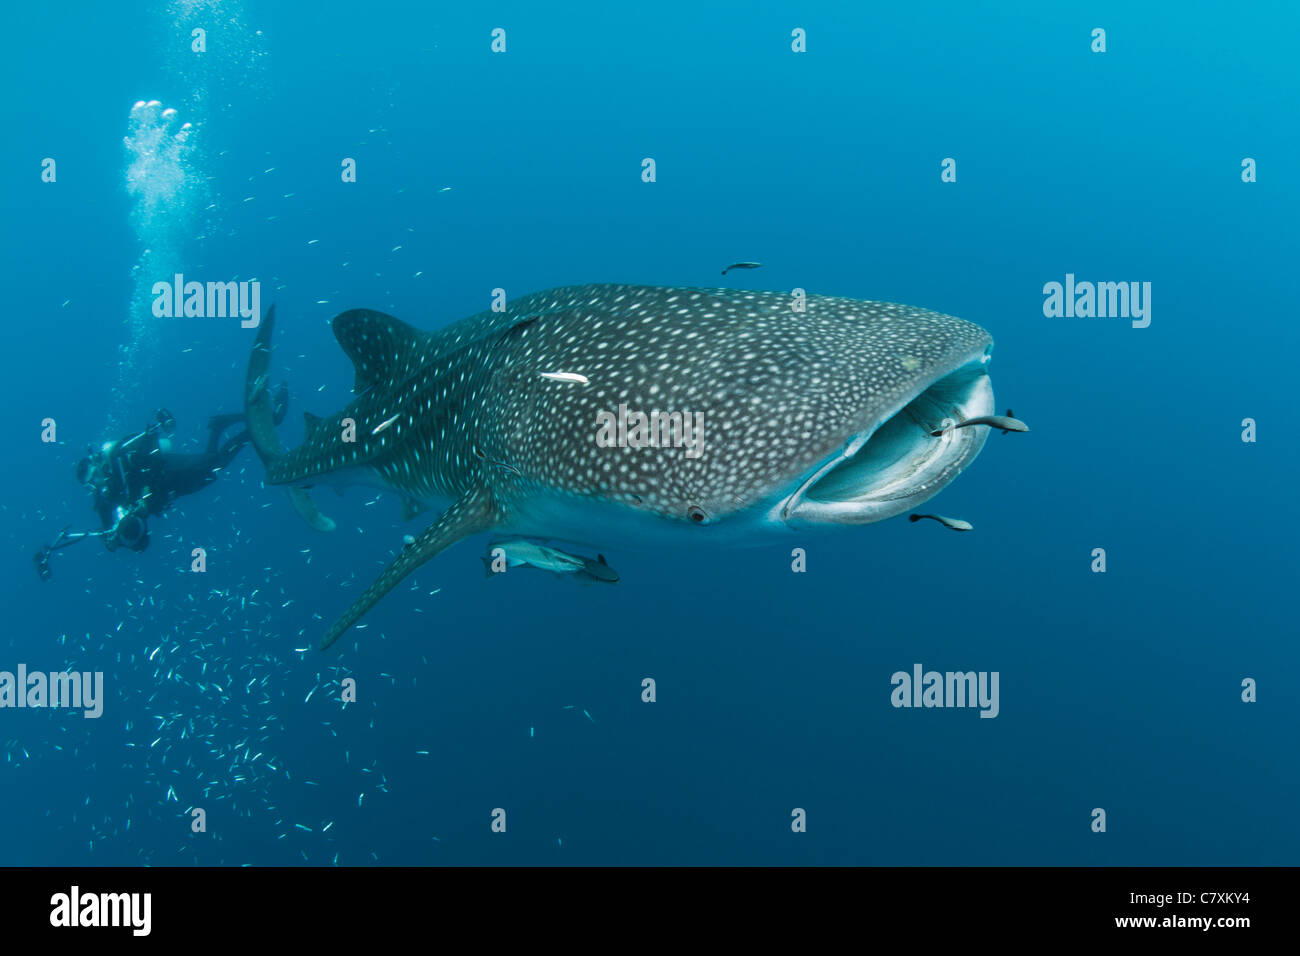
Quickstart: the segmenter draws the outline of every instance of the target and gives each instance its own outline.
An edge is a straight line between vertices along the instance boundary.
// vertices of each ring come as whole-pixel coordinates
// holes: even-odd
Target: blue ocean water
[[[3,268],[6,466],[0,479],[5,607],[0,669],[103,671],[104,714],[0,708],[0,864],[1295,864],[1300,850],[1294,535],[1297,157],[1294,5],[1102,4],[425,4],[261,4],[249,1],[18,8],[4,37]],[[489,307],[491,296],[590,282],[792,290],[901,302],[965,317],[992,332],[994,391],[1033,431],[990,437],[978,461],[926,508],[972,521],[970,535],[900,519],[834,533],[781,535],[750,549],[609,553],[622,581],[585,589],[538,572],[485,580],[475,539],[426,564],[328,653],[313,649],[322,632],[428,517],[402,522],[395,497],[359,490],[327,503],[340,528],[330,536],[308,530],[247,450],[216,483],[153,523],[153,545],[141,555],[83,544],[55,555],[51,580],[38,582],[30,556],[62,528],[94,520],[72,470],[84,447],[147,425],[160,405],[176,414],[178,442],[198,444],[209,414],[238,410],[252,332],[231,319],[153,319],[139,284],[171,264],[197,278],[258,279],[280,313],[275,365],[292,389],[286,440],[301,439],[301,410],[330,414],[348,401],[353,375],[327,320],[362,305],[432,329]],[[999,672],[1000,713],[891,707],[892,673],[925,669]],[[1081,280],[1151,282],[1151,320],[1045,317],[1043,286]],[[156,99],[177,118],[131,125],[132,103]],[[338,702],[342,678],[356,679],[358,703]],[[762,269],[717,275],[735,260],[761,260]],[[204,575],[189,572],[192,547],[209,552]],[[791,573],[791,548],[807,549],[808,572]],[[357,182],[341,182],[342,158],[357,160]],[[205,809],[207,832],[192,833],[192,807]]]

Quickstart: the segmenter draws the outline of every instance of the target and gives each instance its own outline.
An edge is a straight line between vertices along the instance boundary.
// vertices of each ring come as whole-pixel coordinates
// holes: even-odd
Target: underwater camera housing
[[[156,420],[158,428],[164,436],[168,436],[172,435],[176,428],[176,419],[169,410],[165,408],[160,408],[156,414]]]
[[[132,513],[123,516],[118,522],[114,529],[114,533],[117,543],[133,551],[142,552],[147,548],[149,541],[147,525],[144,519]]]

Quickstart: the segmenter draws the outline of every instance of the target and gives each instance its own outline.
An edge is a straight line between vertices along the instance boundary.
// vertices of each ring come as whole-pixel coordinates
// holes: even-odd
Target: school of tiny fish
[[[39,660],[49,671],[104,671],[105,708],[99,720],[84,719],[80,711],[48,708],[6,711],[30,723],[9,722],[0,738],[0,788],[19,794],[27,782],[70,773],[86,783],[76,789],[76,806],[64,816],[51,807],[43,813],[56,832],[66,833],[105,865],[249,865],[232,842],[254,845],[261,860],[267,841],[286,847],[286,864],[349,865],[383,862],[376,851],[358,857],[356,847],[384,829],[384,799],[390,791],[389,775],[376,756],[379,745],[358,753],[357,739],[379,742],[375,715],[381,712],[374,692],[358,693],[359,705],[342,700],[344,678],[420,692],[421,672],[399,677],[383,671],[362,677],[340,661],[317,656],[307,630],[319,624],[320,614],[307,615],[283,581],[285,569],[239,564],[219,577],[222,586],[177,586],[174,576],[130,571],[130,582],[109,593],[97,586],[84,552],[56,568],[64,583],[103,603],[104,626],[99,632],[54,634]],[[188,568],[193,541],[186,539],[186,508],[178,504],[154,535],[167,567]],[[239,488],[257,501],[263,492],[244,462],[231,467],[199,507],[219,512],[230,489]],[[256,554],[260,544],[239,528],[229,528],[229,540],[212,543],[209,554]],[[397,768],[405,775],[428,773],[430,750],[419,750],[416,765]],[[191,832],[192,809],[206,813],[207,832]],[[357,587],[357,575],[331,577],[330,588]],[[303,567],[313,561],[311,547],[291,549]],[[63,515],[37,511],[31,517],[45,526]],[[412,583],[411,591],[432,597],[442,590]],[[102,773],[114,786],[101,788],[93,783]],[[311,816],[281,808],[313,806]],[[428,845],[442,842],[438,835],[421,835]],[[328,766],[329,779],[309,779]],[[60,619],[55,600],[49,618]]]

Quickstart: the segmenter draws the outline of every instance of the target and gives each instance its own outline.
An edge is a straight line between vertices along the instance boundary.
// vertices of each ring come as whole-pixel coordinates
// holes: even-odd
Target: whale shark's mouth
[[[911,509],[938,493],[976,457],[989,432],[984,425],[958,429],[951,426],[967,419],[994,414],[993,393],[985,367],[989,356],[986,352],[938,378],[870,428],[848,438],[840,452],[816,467],[778,507],[777,516],[787,524],[864,524],[884,520]],[[945,434],[936,437],[932,433],[942,428]]]

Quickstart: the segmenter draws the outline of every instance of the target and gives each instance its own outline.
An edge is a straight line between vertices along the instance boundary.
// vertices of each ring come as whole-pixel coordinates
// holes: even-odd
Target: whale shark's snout
[[[987,370],[994,342],[985,328],[960,318],[902,304],[809,296],[803,314],[783,313],[777,296],[707,297],[688,328],[706,340],[691,363],[677,363],[659,380],[656,397],[683,408],[703,409],[708,427],[707,451],[698,462],[657,454],[653,484],[645,499],[664,487],[677,489],[675,497],[652,502],[664,517],[688,518],[690,503],[699,504],[704,526],[731,526],[742,534],[759,524],[770,527],[873,523],[906,512],[938,493],[975,459],[987,438],[988,427],[958,427],[993,414],[994,396]]]

